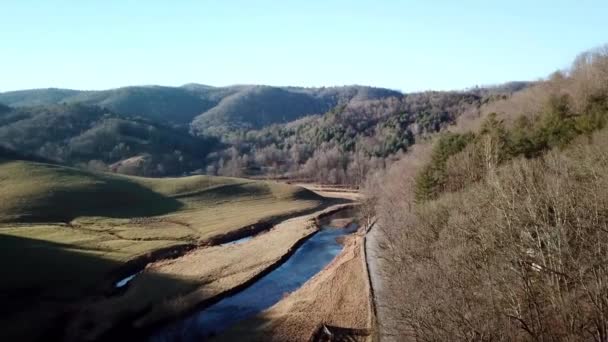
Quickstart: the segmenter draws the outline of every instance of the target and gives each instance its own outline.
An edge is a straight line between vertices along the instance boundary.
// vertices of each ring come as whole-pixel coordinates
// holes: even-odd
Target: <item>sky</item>
[[[462,89],[478,85],[490,85],[516,80],[536,80],[568,66],[580,52],[608,43],[608,1],[604,0],[517,0],[501,1],[379,0],[375,1],[309,0],[249,0],[165,0],[0,0],[0,91],[35,88],[107,89],[121,86],[154,84],[176,86],[191,82],[219,86],[235,84],[253,84],[310,86],[369,85],[409,92],[413,91]]]

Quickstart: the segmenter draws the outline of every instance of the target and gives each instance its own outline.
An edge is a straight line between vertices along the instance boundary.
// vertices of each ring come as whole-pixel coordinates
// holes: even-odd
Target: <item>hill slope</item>
[[[179,98],[175,96],[162,97],[163,93],[180,93],[207,103],[218,103],[193,119],[188,133],[185,125],[171,126],[168,120],[160,120],[161,124],[94,106],[75,103],[34,107],[20,107],[0,115],[0,139],[3,145],[26,154],[35,154],[70,164],[87,163],[93,160],[101,161],[119,172],[149,176],[177,175],[203,168],[209,173],[236,176],[271,172],[283,174],[298,170],[311,159],[328,159],[323,154],[349,153],[353,160],[324,163],[326,171],[320,173],[313,160],[306,168],[314,174],[300,175],[338,183],[358,182],[370,158],[387,158],[406,149],[418,136],[441,130],[463,113],[488,101],[510,95],[510,91],[495,88],[484,93],[483,89],[461,92],[429,92],[403,95],[387,89],[358,86],[323,88],[274,87],[245,85],[219,88],[189,83],[179,88],[153,87],[132,87],[100,92],[83,92],[69,98],[109,106],[109,99],[123,99],[122,104],[143,102],[158,103]],[[203,136],[215,136],[226,145],[221,145]],[[160,112],[154,111],[147,116],[157,117]],[[360,166],[352,167],[355,158]],[[353,178],[348,172],[360,174]],[[382,164],[373,161],[374,168]]]
[[[42,157],[71,164],[86,163],[92,160],[107,164],[136,156],[147,155],[139,169],[118,171],[146,175],[174,175],[193,170],[202,166],[204,156],[215,147],[216,140],[190,136],[186,130],[147,120],[123,116],[99,107],[80,104],[67,104],[16,108],[0,114],[0,145],[27,155],[38,155]]]
[[[25,221],[68,221],[81,216],[93,216],[123,218],[167,214],[186,207],[216,206],[219,200],[226,201],[240,199],[273,198],[277,200],[319,200],[318,196],[307,190],[287,185],[253,181],[235,178],[206,176],[202,175],[178,178],[152,178],[134,177],[105,173],[90,172],[74,168],[44,163],[4,159],[0,157],[0,186],[4,189],[0,197],[0,222]]]
[[[57,104],[72,96],[79,94],[81,91],[68,89],[46,88],[48,89],[36,89],[22,90],[0,93],[0,102],[10,106],[20,107],[23,106],[36,106],[53,104]]]
[[[478,110],[459,117],[458,125],[432,141],[427,140],[390,167],[385,174],[369,181],[368,193],[376,195],[376,216],[382,229],[376,229],[369,240],[376,248],[380,291],[375,291],[379,316],[385,324],[382,333],[398,340],[406,340],[413,336],[432,341],[478,339],[508,341],[541,340],[602,340],[608,330],[608,267],[608,191],[608,129],[608,49],[598,49],[580,55],[566,72],[558,72],[515,94],[483,105]]]
[[[128,87],[105,91],[81,92],[62,98],[66,104],[16,108],[0,114],[0,140],[3,145],[25,154],[35,154],[74,165],[90,164],[97,169],[110,169],[123,173],[150,176],[179,175],[194,171],[233,176],[277,176],[302,177],[324,182],[359,184],[369,169],[383,168],[387,161],[404,151],[419,138],[441,130],[464,114],[477,116],[479,107],[491,102],[501,102],[531,85],[525,81],[488,88],[476,88],[470,91],[430,92],[403,94],[388,89],[359,86],[312,88],[241,85],[220,88],[197,84],[188,84],[178,88],[164,87]],[[50,89],[46,97],[43,90],[32,91],[33,100],[38,98],[57,99],[59,90]],[[26,103],[26,92],[0,94],[0,98]]]
[[[64,325],[64,314],[76,308],[87,309],[77,304],[87,295],[98,295],[111,288],[125,262],[140,258],[148,258],[159,250],[172,251],[241,229],[276,216],[291,215],[303,211],[313,210],[322,204],[322,198],[307,190],[289,185],[232,178],[201,176],[155,179],[87,172],[82,170],[43,163],[0,159],[0,246],[0,265],[4,270],[4,277],[0,285],[3,303],[0,313],[0,335],[2,340],[36,341],[49,338],[48,332]],[[189,289],[187,279],[175,279],[161,275],[155,275],[150,289]],[[130,314],[131,307],[117,309],[120,314]],[[144,301],[150,296],[145,290],[141,295]]]
[[[0,93],[0,103],[15,107],[23,107],[78,103],[100,106],[121,114],[131,116],[139,116],[153,120],[181,124],[189,124],[198,116],[194,128],[198,131],[206,131],[208,123],[212,130],[226,130],[235,127],[252,127],[259,128],[269,124],[289,121],[302,116],[322,113],[339,104],[354,100],[361,100],[382,98],[402,95],[398,92],[386,89],[356,86],[325,88],[276,87],[243,85],[245,86],[214,87],[197,84],[188,84],[180,87],[146,86],[135,86],[99,91],[82,91],[56,88],[25,90]]]
[[[259,129],[277,123],[286,123],[310,114],[323,114],[338,105],[348,103],[352,101],[362,101],[394,97],[402,97],[401,93],[386,89],[358,86],[337,87],[329,88],[311,88],[255,86],[240,86],[237,92],[224,98],[216,106],[196,117],[192,123],[192,127],[195,132],[202,132],[220,135],[234,130]]]
[[[41,163],[34,163],[22,161],[5,161],[0,161],[0,184],[3,189],[0,202],[0,221],[68,221],[79,216],[108,216],[117,217],[160,214],[172,211],[182,207],[179,203],[126,178],[107,174],[90,173],[82,170]]]
[[[210,100],[184,88],[180,88],[153,86],[138,86],[134,87],[126,87],[101,91],[83,91],[64,89],[38,89],[9,92],[0,94],[0,102],[15,107],[25,107],[64,104],[81,103],[103,107],[122,114],[132,116],[138,116],[180,124],[187,124],[194,117],[212,107],[215,103]]]

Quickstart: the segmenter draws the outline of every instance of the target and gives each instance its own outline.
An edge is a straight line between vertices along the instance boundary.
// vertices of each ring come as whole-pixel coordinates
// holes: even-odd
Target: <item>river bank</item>
[[[88,304],[82,317],[96,322],[95,329],[83,334],[80,330],[72,328],[76,340],[95,340],[103,337],[130,336],[144,336],[154,328],[185,315],[201,306],[209,305],[251,283],[282,263],[303,241],[318,229],[317,222],[325,216],[352,206],[354,204],[335,204],[308,214],[285,220],[274,226],[269,230],[258,234],[245,242],[237,244],[222,244],[196,248],[177,258],[157,261],[149,264],[143,271],[134,278],[120,295],[102,299]],[[72,324],[76,327],[87,322],[77,321]]]
[[[370,291],[365,262],[363,246],[364,232],[362,228],[358,233],[347,236],[342,240],[344,247],[342,251],[327,267],[317,274],[296,291],[286,295],[280,302],[252,318],[233,326],[215,338],[214,341],[309,341],[316,338],[322,340],[324,335],[330,334],[339,335],[357,341],[369,340],[373,315],[370,303]]]

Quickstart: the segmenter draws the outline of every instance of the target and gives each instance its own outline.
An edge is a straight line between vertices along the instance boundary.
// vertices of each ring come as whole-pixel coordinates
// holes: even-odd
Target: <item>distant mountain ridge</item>
[[[84,164],[94,161],[96,166],[101,168],[118,161],[136,156],[143,156],[148,165],[141,165],[144,169],[125,172],[149,175],[179,174],[204,166],[204,156],[217,146],[216,140],[190,135],[186,129],[143,118],[133,118],[115,113],[105,108],[79,103],[40,106],[11,108],[4,111],[0,110],[0,158],[33,160],[42,158],[69,165]]]
[[[96,170],[111,170],[122,173],[152,176],[180,175],[192,172],[233,176],[272,174],[292,174],[304,177],[319,177],[335,182],[360,182],[362,169],[379,167],[387,160],[407,150],[418,138],[443,130],[462,115],[475,116],[480,106],[507,98],[531,84],[526,82],[514,82],[485,88],[476,87],[466,91],[403,93],[394,90],[364,86],[322,87],[313,88],[242,85],[220,87],[191,83],[179,87],[137,86],[98,91],[84,91],[49,88],[0,93],[0,146],[8,150],[4,155],[31,156]]]
[[[196,133],[213,133],[220,134],[225,131],[235,129],[257,129],[276,123],[284,123],[312,114],[321,114],[340,104],[346,104],[352,101],[361,101],[403,96],[400,92],[387,89],[364,86],[353,86],[312,88],[294,87],[280,87],[257,85],[239,85],[220,87],[191,83],[178,87],[154,86],[131,86],[113,89],[96,91],[85,91],[55,88],[23,90],[0,93],[0,103],[13,107],[24,107],[80,103],[97,106],[128,116],[138,116],[148,119],[182,125],[192,124],[192,131]]]

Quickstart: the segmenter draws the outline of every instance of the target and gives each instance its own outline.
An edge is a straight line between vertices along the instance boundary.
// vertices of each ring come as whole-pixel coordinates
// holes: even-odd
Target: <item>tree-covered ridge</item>
[[[39,89],[0,93],[0,101],[15,107],[25,107],[49,105],[83,103],[103,107],[122,114],[132,116],[142,116],[150,119],[182,124],[188,124],[192,118],[214,106],[217,102],[192,91],[180,88],[153,86],[141,86],[137,87],[126,87],[101,91],[81,91],[62,89]]]
[[[223,135],[223,140],[230,148],[210,156],[208,172],[230,175],[265,174],[309,178],[322,182],[358,184],[368,170],[382,168],[399,154],[406,151],[418,139],[439,131],[455,121],[465,111],[476,110],[492,98],[468,92],[427,92],[376,100],[354,101],[335,107],[323,115],[309,116],[286,124],[274,125],[258,130],[235,129],[232,133]]]
[[[27,90],[0,93],[0,102],[15,107],[22,107],[77,103],[82,103],[103,107],[124,115],[145,117],[152,120],[184,125],[192,124],[193,131],[200,133],[214,133],[218,135],[236,128],[253,128],[258,129],[270,124],[288,122],[303,116],[323,113],[341,103],[398,96],[402,93],[386,89],[358,86],[352,86],[321,88],[277,87],[251,85],[240,85],[224,87],[215,87],[197,84],[188,84],[181,87],[147,86],[135,86],[99,91],[81,91],[55,88]]]
[[[517,96],[504,101],[512,104],[506,112],[489,112],[478,120],[479,124],[475,132],[457,133],[448,133],[441,136],[434,146],[431,160],[417,177],[417,196],[419,200],[436,198],[443,192],[459,191],[474,182],[480,180],[490,167],[496,167],[517,158],[536,158],[553,149],[563,149],[580,136],[592,137],[593,133],[605,127],[608,117],[608,52],[589,55],[585,54],[578,59],[568,74],[556,73],[548,80],[524,91]],[[522,97],[530,94],[534,95],[534,102],[525,101],[526,106],[530,108],[519,113],[511,111],[517,106]],[[489,109],[497,109],[490,105]]]
[[[383,168],[418,139],[444,129],[464,113],[475,112],[483,105],[510,96],[513,87],[485,89],[481,88],[458,92],[427,92],[403,95],[387,89],[358,86],[319,88],[276,87],[243,85],[219,88],[196,84],[189,84],[179,88],[161,87],[128,87],[108,91],[71,93],[62,90],[34,91],[30,101],[37,102],[49,99],[59,104],[5,108],[0,117],[0,136],[3,145],[23,153],[32,154],[72,165],[85,164],[92,167],[146,175],[180,174],[202,169],[205,173],[235,176],[282,176],[312,179],[323,182],[359,184],[369,170]],[[15,101],[26,101],[27,92],[0,94]],[[195,117],[194,113],[206,106],[212,108]],[[221,144],[208,136],[221,140]]]
[[[405,340],[411,337],[432,341],[454,340],[523,341],[603,341],[608,337],[608,206],[608,128],[608,48],[583,53],[571,67],[507,98],[484,104],[478,111],[461,116],[457,126],[433,140],[418,146],[390,167],[385,174],[368,179],[369,206],[375,209],[380,227],[381,250],[380,259],[389,261],[383,264],[385,300],[391,305],[391,319],[396,323],[390,336]]]
[[[72,96],[79,94],[81,91],[68,89],[49,88],[45,89],[40,89],[20,90],[0,93],[0,102],[13,107],[30,106],[37,106],[53,104],[57,104]]]
[[[2,103],[0,103],[0,114],[3,113],[10,111],[12,109],[9,106],[5,105]]]
[[[186,129],[178,128],[144,119],[123,116],[99,107],[80,104],[70,104],[35,107],[26,107],[13,109],[0,115],[0,140],[2,146],[21,153],[38,156],[55,161],[73,165],[82,164],[99,169],[107,169],[108,165],[127,158],[138,156],[142,157],[141,165],[131,170],[117,170],[126,172],[147,175],[159,175],[180,174],[202,167],[204,158],[209,151],[215,147],[217,140],[190,136]]]

